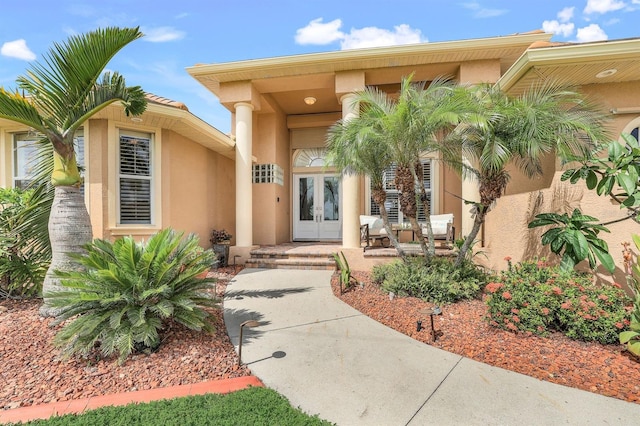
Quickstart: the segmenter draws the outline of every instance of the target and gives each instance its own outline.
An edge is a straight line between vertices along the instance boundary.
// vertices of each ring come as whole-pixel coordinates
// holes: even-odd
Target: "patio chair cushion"
[[[450,227],[453,223],[454,218],[453,214],[442,214],[438,215],[431,215],[430,220],[434,236],[447,235],[449,231]],[[421,231],[426,234],[427,229],[424,224]]]
[[[384,227],[382,218],[374,216],[360,215],[360,226],[368,225],[369,229],[369,235],[372,236],[382,235],[386,235],[386,231]]]

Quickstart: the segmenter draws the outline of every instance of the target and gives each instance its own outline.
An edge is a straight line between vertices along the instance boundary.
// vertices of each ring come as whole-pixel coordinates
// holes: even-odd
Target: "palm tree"
[[[469,110],[476,112],[467,114],[456,128],[446,136],[445,144],[459,147],[462,156],[470,161],[470,166],[458,161],[457,168],[464,176],[469,176],[478,180],[480,201],[474,204],[474,223],[459,252],[456,265],[461,264],[477,235],[492,205],[503,194],[511,176],[506,168],[510,162],[529,178],[542,175],[542,161],[545,156],[555,153],[561,158],[568,159],[576,155],[583,157],[589,155],[597,141],[608,140],[608,133],[604,125],[605,115],[600,108],[575,91],[557,84],[549,83],[532,89],[517,97],[510,97],[497,86],[483,85],[465,89]]]
[[[345,122],[340,121],[330,129],[328,134],[329,160],[344,173],[352,173],[370,176],[372,186],[372,198],[379,208],[392,243],[402,257],[404,254],[391,231],[385,206],[386,194],[382,181],[383,171],[396,164],[395,185],[399,192],[399,207],[411,224],[413,231],[419,240],[427,261],[435,254],[432,231],[430,226],[428,201],[422,178],[422,165],[420,158],[425,153],[443,148],[436,142],[440,133],[458,123],[461,106],[456,103],[453,90],[455,86],[445,79],[435,79],[427,88],[424,82],[414,83],[410,77],[403,78],[397,98],[374,88],[368,88],[355,94],[355,101],[360,104],[360,115]],[[424,208],[429,239],[429,248],[424,240],[421,227],[417,220],[418,208],[421,203]]]
[[[386,141],[386,135],[382,126],[382,118],[389,114],[393,107],[389,98],[383,93],[372,88],[367,88],[357,94],[356,102],[360,102],[363,107],[359,117],[345,121],[341,120],[329,128],[327,136],[327,163],[335,167],[344,175],[367,175],[371,178],[372,195],[373,201],[378,205],[385,229],[392,245],[396,248],[400,257],[405,259],[405,253],[391,229],[385,204],[386,198],[383,177],[384,171],[391,166],[390,150]]]
[[[82,252],[83,246],[92,240],[91,225],[83,197],[79,189],[82,181],[77,165],[73,141],[75,133],[87,119],[112,103],[119,101],[123,104],[126,114],[139,115],[147,108],[144,93],[139,86],[127,87],[124,78],[118,73],[103,72],[108,63],[119,50],[143,35],[138,28],[122,28],[110,27],[71,37],[64,44],[55,43],[45,56],[44,63],[35,62],[25,75],[17,78],[18,90],[10,92],[0,88],[0,117],[21,123],[44,135],[53,150],[53,169],[51,180],[55,193],[48,225],[52,251],[52,260],[43,285],[44,304],[39,312],[44,316],[53,316],[56,312],[48,302],[47,294],[59,288],[59,279],[54,277],[54,270],[68,271],[77,267],[69,254]]]

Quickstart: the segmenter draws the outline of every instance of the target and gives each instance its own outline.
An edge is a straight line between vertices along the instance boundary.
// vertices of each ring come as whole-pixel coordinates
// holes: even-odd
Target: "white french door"
[[[341,186],[339,176],[332,174],[294,174],[294,198],[293,240],[341,240],[342,221],[341,202]]]

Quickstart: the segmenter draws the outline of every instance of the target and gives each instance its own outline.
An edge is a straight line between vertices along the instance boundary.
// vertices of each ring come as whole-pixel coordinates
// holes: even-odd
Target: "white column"
[[[343,232],[342,243],[344,248],[360,248],[360,242],[359,218],[360,184],[360,177],[355,174],[350,176],[344,176],[342,180],[343,190]],[[348,94],[341,97],[340,101],[342,105],[342,119],[346,121],[358,116],[358,105],[354,101],[355,96],[352,94]]]
[[[252,116],[253,106],[248,103],[239,103],[234,105],[236,121],[235,133],[236,139],[236,213],[236,246],[243,247],[249,247],[253,245],[252,208]]]

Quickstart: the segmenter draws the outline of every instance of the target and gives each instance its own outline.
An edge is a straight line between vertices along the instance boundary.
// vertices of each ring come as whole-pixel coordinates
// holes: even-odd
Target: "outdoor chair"
[[[441,240],[445,242],[440,244],[452,249],[455,236],[455,227],[453,226],[454,216],[452,213],[447,214],[431,215],[430,218],[431,225],[434,236],[434,240]],[[425,239],[428,238],[426,224],[422,224],[422,232]]]
[[[375,242],[379,240],[381,247],[388,247],[390,242],[389,238],[383,224],[382,218],[374,216],[360,215],[360,230],[361,242],[365,243],[364,251],[374,246]]]

